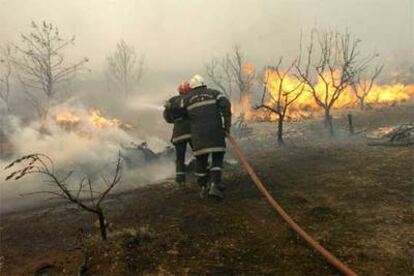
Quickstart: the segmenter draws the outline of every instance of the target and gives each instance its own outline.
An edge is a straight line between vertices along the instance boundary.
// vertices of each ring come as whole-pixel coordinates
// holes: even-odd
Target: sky
[[[414,0],[250,0],[85,0],[0,0],[0,43],[19,42],[19,34],[27,32],[30,28],[30,22],[45,20],[56,24],[60,29],[61,34],[69,36],[76,35],[76,44],[70,54],[74,59],[86,56],[90,59],[89,67],[99,70],[105,63],[105,57],[110,53],[121,38],[135,47],[138,52],[145,55],[149,69],[153,72],[172,72],[176,71],[195,72],[202,69],[205,63],[213,57],[218,57],[231,50],[233,45],[238,44],[253,63],[262,64],[273,64],[281,54],[288,57],[297,55],[300,33],[306,37],[312,27],[336,29],[341,31],[347,28],[363,40],[365,50],[379,52],[386,61],[403,62],[407,59],[407,55],[413,57],[414,41]]]

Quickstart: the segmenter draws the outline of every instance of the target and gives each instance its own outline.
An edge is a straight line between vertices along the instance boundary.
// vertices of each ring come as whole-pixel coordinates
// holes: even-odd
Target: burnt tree
[[[128,45],[124,40],[120,40],[116,46],[116,50],[112,54],[107,57],[108,68],[107,69],[107,77],[110,83],[111,84],[126,97],[130,95],[136,87],[142,78],[144,74],[145,70],[145,63],[144,56],[138,57],[137,53],[133,47]]]
[[[17,66],[17,75],[21,82],[25,87],[24,91],[29,101],[36,109],[40,118],[44,120],[47,116],[51,102],[55,98],[61,84],[70,81],[79,70],[80,70],[89,59],[85,58],[74,64],[68,64],[64,56],[64,52],[66,48],[74,44],[75,37],[66,39],[61,37],[58,27],[50,23],[43,21],[40,25],[32,21],[31,30],[28,34],[21,34],[22,44],[15,47],[19,56],[13,59],[13,63]],[[37,94],[40,90],[41,95]]]
[[[100,232],[102,240],[107,240],[107,227],[104,212],[101,206],[103,202],[116,185],[120,183],[121,177],[121,158],[119,153],[113,175],[110,180],[103,176],[101,178],[105,185],[105,189],[101,191],[97,192],[90,178],[84,177],[79,180],[78,187],[74,190],[69,180],[74,171],[71,171],[63,176],[59,176],[55,170],[53,160],[45,154],[30,154],[17,159],[4,168],[9,169],[17,165],[21,164],[23,168],[17,169],[7,176],[5,180],[17,180],[27,175],[34,174],[38,174],[46,177],[46,183],[53,189],[30,193],[33,194],[48,194],[76,205],[80,209],[95,214],[99,221]]]
[[[287,69],[283,71],[280,68],[282,63],[282,59],[281,57],[278,63],[275,67],[267,67],[264,83],[264,89],[260,105],[256,106],[256,109],[264,109],[277,115],[277,141],[279,145],[284,145],[283,132],[284,121],[291,105],[301,96],[305,89],[305,83],[298,81],[297,83],[288,86],[285,81],[297,64],[297,60],[293,61]],[[275,78],[270,81],[270,74],[275,74]],[[275,93],[268,92],[270,87]]]
[[[347,87],[353,84],[355,75],[357,75],[366,68],[368,64],[375,56],[362,57],[359,51],[359,47],[361,40],[354,37],[348,32],[341,34],[337,32],[312,30],[305,63],[297,66],[298,76],[306,83],[310,90],[317,105],[323,109],[325,126],[327,127],[331,136],[334,136],[334,130],[332,120],[332,109]],[[316,38],[316,48],[315,45],[315,36]]]

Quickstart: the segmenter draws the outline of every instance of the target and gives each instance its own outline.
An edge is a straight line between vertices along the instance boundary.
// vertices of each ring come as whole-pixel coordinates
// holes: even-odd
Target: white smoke
[[[17,181],[4,181],[5,177],[12,171],[3,169],[6,165],[16,158],[32,153],[44,153],[53,159],[55,168],[67,171],[74,170],[79,174],[85,174],[98,180],[100,175],[104,172],[108,177],[114,169],[114,164],[123,145],[140,144],[145,141],[131,136],[128,132],[118,127],[104,127],[100,128],[85,124],[78,125],[75,130],[69,130],[56,123],[53,115],[56,110],[71,110],[82,117],[89,112],[82,107],[66,106],[62,105],[52,111],[46,129],[38,122],[33,122],[25,126],[14,117],[8,120],[8,127],[2,130],[7,134],[14,154],[5,160],[0,160],[0,193],[0,212],[10,211],[40,203],[44,199],[37,197],[21,197],[21,194],[36,192],[45,189],[45,184],[38,175],[29,175]],[[143,162],[138,166],[128,166],[124,165],[122,182],[117,189],[130,189],[171,176],[173,172],[173,164],[169,158],[162,161],[156,161],[149,164]],[[156,153],[162,153],[169,144],[157,137],[148,137],[146,141],[149,149]],[[72,180],[76,183],[76,178]]]

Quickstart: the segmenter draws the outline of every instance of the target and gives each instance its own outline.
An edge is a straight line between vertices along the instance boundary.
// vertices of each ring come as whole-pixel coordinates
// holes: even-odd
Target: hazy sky
[[[262,64],[275,61],[277,56],[293,54],[297,51],[300,29],[305,33],[313,26],[343,29],[347,27],[364,40],[366,49],[379,51],[386,59],[407,59],[407,55],[411,55],[414,48],[414,9],[414,0],[231,0],[69,0],[0,0],[0,43],[7,41],[18,41],[18,34],[29,30],[31,20],[39,21],[44,19],[56,23],[60,28],[62,34],[76,35],[76,57],[88,56],[91,61],[89,67],[96,68],[104,64],[106,56],[120,38],[135,46],[137,50],[145,54],[151,71],[192,70],[199,70],[205,62],[213,56],[218,56],[229,50],[233,44],[239,43],[252,61]]]

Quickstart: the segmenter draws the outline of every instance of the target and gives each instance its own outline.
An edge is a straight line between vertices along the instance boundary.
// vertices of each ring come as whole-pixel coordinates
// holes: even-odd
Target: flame
[[[264,104],[276,109],[278,100],[281,104],[282,109],[285,98],[292,99],[300,91],[301,83],[294,75],[286,75],[281,84],[281,80],[275,69],[267,68],[264,73],[263,79],[267,82],[267,90],[270,96],[266,97]],[[373,87],[365,99],[365,104],[370,105],[389,105],[408,101],[414,98],[414,84],[406,85],[400,83],[388,84],[380,84],[374,83]],[[309,86],[305,85],[303,93],[288,108],[286,115],[286,120],[300,120],[312,117],[314,113],[322,111],[322,107],[318,105],[313,95]],[[252,108],[253,105],[251,96],[244,96],[239,103],[233,104],[232,111],[237,114],[243,114],[245,119],[249,121],[256,120],[261,120],[274,121],[278,118],[277,114],[264,109],[256,110]],[[338,82],[340,75],[339,71],[332,74],[324,74],[316,80],[315,86],[316,96],[323,101],[327,96],[328,102],[332,97],[335,89],[331,83]],[[359,106],[359,101],[351,87],[349,85],[341,94],[332,107],[334,109],[338,109],[355,108]],[[254,72],[254,66],[245,64],[244,68],[246,68],[246,72]],[[322,77],[330,83],[327,89]],[[287,95],[286,92],[294,91]]]
[[[245,63],[243,66],[242,71],[243,69],[244,74],[246,74],[248,76],[252,75],[255,71],[255,66],[251,63]]]
[[[250,121],[254,120],[258,120],[260,119],[257,115],[257,113],[253,108],[251,101],[251,96],[249,95],[244,95],[239,103],[233,103],[231,107],[232,114],[236,114],[236,116],[243,116],[246,120]]]
[[[102,116],[101,112],[98,110],[93,110],[89,112],[89,114],[88,121],[93,125],[99,128],[108,127],[119,127],[121,124],[120,120],[116,118],[110,119],[108,119]]]
[[[89,111],[82,114],[76,114],[75,112],[66,110],[57,112],[55,119],[56,123],[67,130],[74,130],[79,128],[80,126],[89,128],[90,129],[97,128],[118,127],[126,129],[130,129],[134,127],[130,124],[126,123],[122,123],[119,119],[115,118],[108,119],[103,116],[101,111],[95,109]]]
[[[371,104],[388,104],[392,103],[405,102],[411,99],[414,95],[414,84],[409,85],[405,85],[400,83],[396,83],[398,84],[374,85],[371,91],[368,95],[366,99],[366,103]]]
[[[80,117],[73,113],[68,111],[64,111],[56,115],[56,122],[61,123],[68,123],[72,124],[72,123],[76,124],[77,123],[81,120]]]
[[[63,111],[57,114],[55,119],[58,124],[59,125],[63,128],[67,129],[67,130],[75,128],[79,123],[80,123],[81,119],[79,116],[72,112],[68,111]]]

